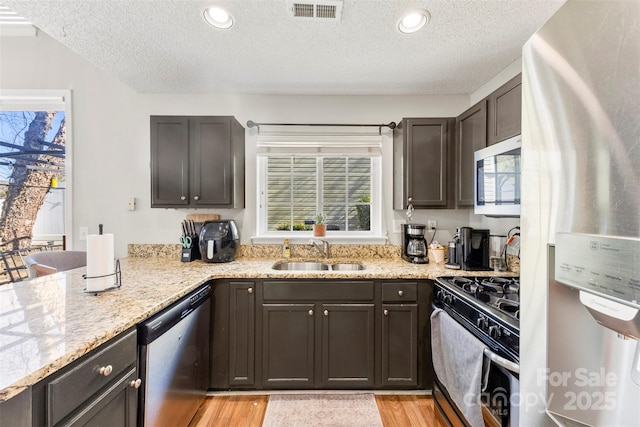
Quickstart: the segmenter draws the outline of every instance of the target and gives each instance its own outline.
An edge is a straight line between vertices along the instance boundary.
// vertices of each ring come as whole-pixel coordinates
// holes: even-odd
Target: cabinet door
[[[449,127],[451,119],[420,119],[406,119],[404,159],[405,163],[405,182],[407,198],[411,198],[413,206],[417,208],[440,207],[447,207],[448,201],[447,197],[448,175],[449,171],[448,164],[450,133]]]
[[[134,384],[137,379],[137,371],[134,367],[128,374],[124,376],[107,388],[85,406],[73,415],[70,419],[63,422],[57,425],[72,426],[114,426],[133,427],[137,425],[137,408],[138,394],[137,389]]]
[[[191,204],[195,206],[202,205],[231,205],[232,201],[233,182],[232,175],[233,160],[231,138],[231,128],[230,117],[192,117],[189,122],[192,145],[192,171],[191,169],[193,188]]]
[[[521,133],[522,108],[521,103],[521,73],[493,92],[488,98],[489,105],[488,110],[488,146],[517,135]]]
[[[417,386],[418,372],[417,356],[418,352],[418,304],[383,304],[382,339],[382,384],[385,388],[389,386],[400,387],[413,387]]]
[[[189,133],[188,118],[176,116],[151,116],[151,184],[152,188],[151,207],[183,206],[189,204]]]
[[[474,177],[475,173],[474,156],[474,152],[487,146],[487,101],[483,100],[470,108],[457,118],[456,128],[457,132],[456,139],[457,145],[456,156],[457,180],[456,203],[458,207],[474,206]]]
[[[262,383],[265,388],[310,388],[314,386],[315,338],[314,328],[315,310],[313,304],[264,304],[262,308]]]
[[[369,388],[374,386],[374,339],[375,335],[374,316],[374,304],[322,304],[322,387],[349,388]]]
[[[252,282],[231,282],[229,308],[230,315],[229,334],[229,385],[253,385],[255,381],[255,294],[254,289],[256,285]]]

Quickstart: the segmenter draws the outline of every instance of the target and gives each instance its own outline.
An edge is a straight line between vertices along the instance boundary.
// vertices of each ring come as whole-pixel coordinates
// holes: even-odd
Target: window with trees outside
[[[326,226],[327,236],[380,236],[380,162],[379,137],[365,137],[361,135],[305,134],[302,138],[299,134],[292,140],[289,135],[259,137],[258,176],[259,193],[258,214],[258,232],[259,236],[296,235],[309,235],[320,214]]]
[[[0,247],[3,271],[0,283],[25,278],[15,273],[22,268],[16,259],[33,250],[42,250],[62,247],[64,240],[68,207],[66,194],[67,182],[67,134],[68,120],[64,95],[56,94],[52,96],[28,93],[14,94],[10,91],[3,91],[0,101],[0,225]]]

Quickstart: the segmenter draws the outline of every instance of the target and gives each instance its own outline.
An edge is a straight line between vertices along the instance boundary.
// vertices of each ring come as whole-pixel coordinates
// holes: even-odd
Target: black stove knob
[[[494,326],[489,327],[489,334],[492,338],[497,339],[498,339],[501,337],[502,333],[502,329],[501,327],[497,325],[492,325]]]
[[[477,327],[482,330],[486,330],[488,327],[488,319],[483,317],[479,317],[476,321]]]
[[[444,297],[444,302],[447,304],[452,304],[453,302],[453,296],[450,294],[446,294]]]
[[[438,290],[436,293],[436,299],[439,300],[444,300],[444,292],[442,290]]]

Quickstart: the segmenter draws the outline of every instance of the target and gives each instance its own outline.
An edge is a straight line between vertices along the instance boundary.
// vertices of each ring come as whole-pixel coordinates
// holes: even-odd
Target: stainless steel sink
[[[285,270],[308,271],[326,271],[330,270],[335,271],[351,271],[364,270],[364,265],[357,263],[341,263],[329,264],[318,262],[291,262],[284,261],[275,263],[271,268],[275,270]]]
[[[310,271],[316,271],[329,270],[329,266],[326,264],[318,262],[278,262],[272,266],[273,269],[278,270],[287,270]]]
[[[334,264],[330,264],[330,270],[339,271],[354,271],[363,270],[364,268],[365,267],[361,264],[357,263],[338,263]]]

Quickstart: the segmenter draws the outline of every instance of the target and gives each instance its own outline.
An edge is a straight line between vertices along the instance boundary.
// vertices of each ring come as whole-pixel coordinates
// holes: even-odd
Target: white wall
[[[36,38],[0,38],[0,89],[71,89],[73,98],[73,175],[70,188],[73,194],[73,229],[68,231],[71,249],[83,249],[85,244],[77,239],[79,226],[89,226],[91,233],[96,233],[98,223],[104,224],[106,232],[115,233],[116,256],[125,256],[127,243],[177,243],[180,232],[179,223],[186,214],[196,210],[150,209],[150,174],[149,115],[233,115],[244,125],[248,119],[258,122],[301,122],[386,123],[406,117],[454,117],[470,106],[483,88],[471,95],[431,96],[284,96],[189,94],[139,94],[41,32]],[[414,212],[414,222],[437,219],[439,230],[436,239],[444,243],[450,239],[456,227],[468,225],[479,228],[490,228],[493,232],[503,234],[519,220],[496,220],[474,215],[471,209],[455,210],[422,210]],[[255,211],[256,187],[255,130],[247,129],[246,150],[246,210],[205,210],[197,213],[214,212],[236,220],[240,228],[243,243],[247,243],[255,230]],[[404,213],[392,210],[392,149],[389,136],[384,148],[383,169],[384,224],[391,231],[393,219],[405,219]],[[502,84],[519,72],[510,67],[488,83],[489,87]],[[137,197],[136,211],[127,211],[128,197]],[[399,235],[392,235],[392,243],[399,243]]]

